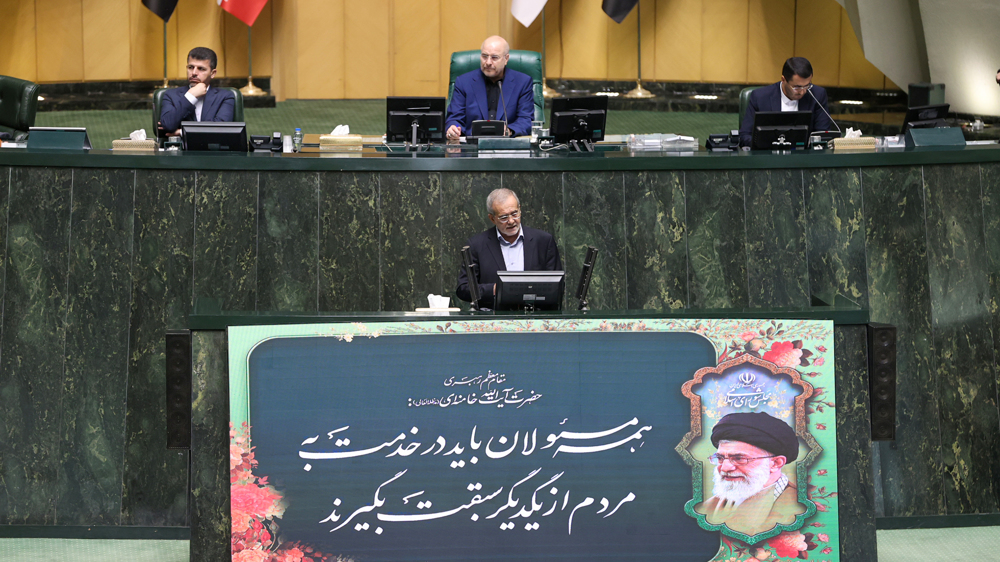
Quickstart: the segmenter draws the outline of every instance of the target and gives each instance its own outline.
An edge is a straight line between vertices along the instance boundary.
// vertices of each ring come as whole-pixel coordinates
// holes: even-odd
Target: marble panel
[[[746,190],[746,219],[748,294],[750,307],[808,307],[812,303],[809,291],[809,268],[806,256],[806,239],[803,179],[802,170],[746,170],[744,174]]]
[[[115,525],[120,524],[126,406],[128,384],[129,322],[131,295],[131,265],[133,253],[133,209],[136,172],[128,169],[89,169],[74,169],[67,299],[65,362],[61,465],[67,487],[56,506],[60,525]]]
[[[997,374],[994,362],[992,319],[989,309],[989,276],[985,235],[979,166],[957,166],[939,165],[923,167],[926,203],[927,249],[931,293],[933,341],[937,360],[932,364],[936,372],[940,411],[941,449],[947,514],[994,513],[1000,511],[1000,433],[1000,415],[997,402]]]
[[[464,310],[469,309],[469,304],[459,300],[455,293],[461,266],[460,250],[472,236],[494,226],[489,221],[485,201],[490,192],[501,187],[501,176],[495,173],[470,172],[466,173],[441,173],[442,207],[441,216],[443,247],[441,258],[443,282],[443,295],[450,296],[452,306],[459,306]],[[522,202],[522,214],[528,208]]]
[[[688,252],[685,228],[686,218],[683,172],[659,172],[625,173],[625,194],[627,249],[626,283],[629,309],[684,309],[689,303],[688,284]]]
[[[381,297],[381,310],[404,311],[427,305],[426,294],[444,294],[445,287],[441,256],[443,249],[442,233],[441,174],[434,172],[392,172],[379,174],[380,195]]]
[[[320,176],[319,211],[319,311],[369,311],[380,310],[380,263],[379,180],[377,174],[362,172],[321,172]]]
[[[216,299],[224,311],[256,311],[257,285],[257,212],[259,193],[259,176],[257,172],[233,171],[213,172],[197,172],[194,256],[194,297]]]
[[[868,299],[864,225],[864,212],[860,180],[860,170],[856,168],[836,168],[832,169],[803,169],[807,232],[806,239],[809,271],[810,295],[828,299],[834,295],[840,295],[863,307],[867,307]]]
[[[748,306],[745,206],[743,171],[686,171],[684,175],[686,202],[686,232],[688,251],[688,271],[689,307],[695,309],[740,308]]]
[[[192,332],[192,382],[193,388],[191,466],[191,531],[190,546],[191,560],[229,561],[231,557],[230,549],[231,535],[229,463],[229,400],[228,347],[225,331],[206,331]]]
[[[131,306],[124,466],[122,524],[137,526],[188,526],[188,451],[166,450],[165,373],[165,330],[185,328],[193,303],[193,272],[195,171],[136,170]]]
[[[867,331],[865,326],[838,326],[834,328],[836,363],[837,445],[838,483],[838,503],[840,527],[840,559],[845,561],[877,562],[874,483],[872,470],[872,452],[867,353]]]
[[[564,202],[563,260],[565,264],[568,294],[573,292],[582,270],[582,263],[588,246],[594,246],[599,252],[593,272],[588,298],[591,310],[624,310],[628,304],[625,272],[627,267],[624,186],[624,172],[564,172],[563,177]],[[567,295],[568,302],[575,306],[575,300]]]
[[[65,395],[63,385],[69,226],[73,171],[65,168],[14,168],[11,174],[7,211],[7,242],[4,269],[5,284],[3,316],[0,322],[0,393],[4,406],[0,411],[0,471],[2,475],[0,499],[0,524],[58,525],[56,503],[69,487],[68,475],[60,470],[65,448],[61,438]]]
[[[927,239],[921,169],[916,167],[863,168],[862,173],[871,321],[897,326],[897,429],[895,442],[878,442],[883,512],[888,517],[943,514],[945,509],[941,459],[940,417],[937,384],[932,365],[935,361],[931,324],[931,299],[928,274]]]
[[[258,214],[257,309],[264,311],[318,312],[318,215],[319,172],[261,172]]]

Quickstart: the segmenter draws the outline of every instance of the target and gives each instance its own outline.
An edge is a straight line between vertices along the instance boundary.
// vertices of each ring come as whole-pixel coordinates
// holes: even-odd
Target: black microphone
[[[506,108],[503,94],[502,85],[502,79],[497,82],[500,90],[501,102],[502,106],[503,104],[504,118],[503,120],[505,129],[504,132],[504,136],[506,136],[507,132]]]
[[[832,117],[826,109],[818,100],[812,92],[812,84],[807,91],[814,100],[816,105],[820,107],[830,120],[833,125],[838,129],[836,130],[842,134],[844,134],[840,128],[833,119]]]

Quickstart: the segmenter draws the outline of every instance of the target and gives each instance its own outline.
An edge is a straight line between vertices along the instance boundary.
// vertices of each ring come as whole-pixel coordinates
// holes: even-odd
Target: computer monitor
[[[497,271],[499,281],[496,286],[496,297],[495,310],[560,310],[563,296],[565,271]]]
[[[565,143],[572,140],[599,141],[604,140],[608,100],[608,96],[588,96],[573,98],[553,98],[550,116],[550,132],[556,143]]]
[[[752,133],[751,148],[755,150],[798,150],[806,148],[810,132],[812,112],[808,111],[792,111],[788,112],[774,111],[760,111],[755,113]]]
[[[445,132],[444,123],[446,101],[444,97],[386,97],[386,136],[388,142],[403,142],[408,141],[414,144],[422,142],[443,141]]]
[[[209,122],[183,121],[181,125],[184,146],[184,150],[195,151],[225,151],[248,152],[248,144],[245,122]]]
[[[950,106],[949,104],[937,104],[908,108],[903,123],[901,134],[905,134],[909,129],[916,128],[930,128],[947,127],[949,126],[945,119],[947,116]]]

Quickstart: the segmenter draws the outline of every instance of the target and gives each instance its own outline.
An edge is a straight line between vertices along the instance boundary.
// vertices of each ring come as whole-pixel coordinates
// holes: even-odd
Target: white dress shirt
[[[191,92],[186,92],[185,95],[186,99],[195,106],[196,120],[200,122],[201,120],[202,109],[205,97],[197,98],[190,93]],[[207,92],[210,87],[206,87],[206,95],[207,97]]]
[[[781,100],[781,112],[798,111],[799,104],[798,100],[792,100],[787,97],[784,93],[783,89],[779,84],[779,89]]]
[[[497,235],[505,262],[506,271],[524,271],[524,257],[523,228],[520,228],[517,237],[513,243],[506,241],[497,228]]]

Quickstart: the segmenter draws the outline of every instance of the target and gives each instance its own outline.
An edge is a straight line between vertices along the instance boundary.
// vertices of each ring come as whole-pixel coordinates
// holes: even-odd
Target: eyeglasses
[[[518,210],[506,215],[496,216],[496,219],[501,222],[505,223],[511,220],[517,220],[520,216],[520,211]]]
[[[481,58],[483,61],[490,60],[495,63],[500,61],[503,57],[500,55],[490,55],[485,53],[481,53]]]
[[[714,465],[720,465],[728,460],[732,464],[735,466],[746,466],[750,461],[768,458],[774,458],[776,455],[761,457],[748,457],[742,454],[730,455],[713,454],[708,458]]]
[[[789,84],[789,87],[793,90],[797,92],[807,91],[812,89],[813,85],[814,84],[810,84],[802,86],[797,86]]]

